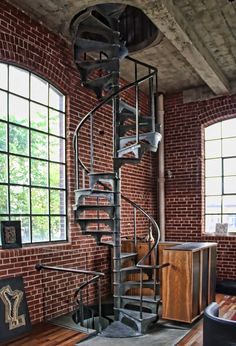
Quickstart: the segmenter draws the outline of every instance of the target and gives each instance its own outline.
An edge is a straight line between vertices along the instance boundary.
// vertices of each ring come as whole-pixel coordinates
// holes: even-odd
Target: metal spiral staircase
[[[82,85],[96,94],[99,103],[79,122],[74,134],[75,165],[76,183],[74,211],[76,221],[80,226],[83,235],[92,235],[96,240],[97,244],[113,246],[114,313],[116,321],[124,322],[133,327],[140,333],[144,333],[150,324],[158,320],[158,309],[160,301],[159,290],[158,271],[169,264],[158,265],[158,259],[157,248],[160,237],[159,229],[153,217],[147,214],[143,208],[121,194],[120,177],[120,171],[123,165],[128,164],[132,165],[140,162],[145,152],[150,151],[156,152],[161,136],[157,131],[155,116],[155,105],[154,98],[157,91],[157,73],[156,69],[128,57],[128,51],[120,37],[119,30],[119,17],[123,10],[123,5],[110,5],[94,6],[78,14],[71,23],[71,32],[73,37],[74,51],[74,59],[81,76]],[[103,106],[108,104],[112,106],[113,130],[113,172],[96,172],[94,158],[94,119]],[[121,199],[132,206],[134,210],[133,241],[133,251],[123,253],[121,241]],[[136,219],[136,213],[141,213],[148,221],[149,232],[154,235],[154,242],[149,242],[149,252],[138,262],[135,247],[138,233]],[[120,87],[120,61],[125,58],[130,60],[135,65],[135,80],[127,85]],[[81,158],[80,140],[84,129],[90,127],[90,169],[85,165]],[[150,115],[142,115],[139,106],[139,95],[140,85],[144,82],[149,82]],[[136,105],[132,106],[124,101],[126,92],[133,88],[135,91]],[[148,73],[139,79],[137,71],[139,65],[146,68]],[[144,288],[152,288],[153,296],[146,296],[142,293]],[[131,274],[138,273],[138,281],[129,278]],[[139,294],[129,294],[133,289],[139,287]],[[84,319],[80,315],[80,322]]]

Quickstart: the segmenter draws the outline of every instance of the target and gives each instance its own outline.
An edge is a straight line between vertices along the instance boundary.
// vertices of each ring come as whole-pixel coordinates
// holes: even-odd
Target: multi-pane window
[[[216,223],[228,224],[228,232],[236,232],[236,118],[219,122],[205,128],[205,230],[210,233],[215,232]]]
[[[32,243],[65,240],[67,239],[66,217],[66,181],[65,176],[66,172],[65,157],[65,97],[56,89],[46,81],[23,69],[0,62],[0,197],[0,221],[11,220],[21,220],[22,239],[23,243]]]

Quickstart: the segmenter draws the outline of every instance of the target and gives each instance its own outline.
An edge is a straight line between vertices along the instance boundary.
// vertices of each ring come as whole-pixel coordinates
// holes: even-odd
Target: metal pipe
[[[141,267],[140,272],[140,319],[144,318],[143,317],[143,310],[142,312],[143,308],[143,271]]]
[[[41,269],[45,269],[55,271],[70,272],[78,274],[84,274],[100,276],[104,276],[105,274],[100,272],[90,271],[77,269],[69,268],[49,266],[47,266],[43,264],[37,264],[35,267],[39,272]]]
[[[158,155],[158,187],[157,185],[158,191],[159,214],[159,220],[161,236],[161,241],[165,241],[165,173],[164,152],[164,99],[163,94],[159,94],[161,95],[158,95],[158,121],[160,125],[160,131],[162,138],[162,139],[159,146]]]
[[[137,230],[136,217],[136,213],[137,211],[135,207],[133,208],[134,216],[134,244],[136,248],[137,242]]]
[[[102,315],[101,300],[101,281],[99,276],[98,283],[97,282],[98,286],[98,298],[99,310],[99,314],[98,329],[100,333],[102,329],[102,327],[101,323],[102,323],[101,319]]]

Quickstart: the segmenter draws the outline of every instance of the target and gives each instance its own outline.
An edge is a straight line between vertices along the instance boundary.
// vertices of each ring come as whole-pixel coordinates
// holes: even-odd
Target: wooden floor
[[[25,337],[21,336],[13,341],[5,343],[0,343],[1,346],[60,346],[74,346],[78,342],[83,340],[89,336],[83,333],[54,325],[47,323],[42,323],[37,325],[33,326],[32,332],[27,334]]]
[[[80,341],[88,338],[88,335],[80,332],[57,326],[50,324],[43,323],[38,325],[33,326],[32,332],[28,334],[24,337],[22,336],[15,340],[10,342],[4,343],[0,343],[1,346],[73,346]],[[202,346],[203,344],[202,320],[200,320],[191,330],[176,346]],[[230,318],[231,314],[236,312],[236,296],[225,296],[221,294],[217,294],[216,299],[217,302],[220,306],[220,316],[226,318]]]
[[[191,330],[176,346],[202,346],[203,344],[203,320],[200,320]],[[216,297],[216,301],[220,306],[219,315],[224,318],[229,318],[229,320],[232,313],[236,313],[236,296],[226,296],[221,294],[217,294]]]

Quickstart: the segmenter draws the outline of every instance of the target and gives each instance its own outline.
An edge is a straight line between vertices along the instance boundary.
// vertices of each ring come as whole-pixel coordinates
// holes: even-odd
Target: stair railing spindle
[[[143,270],[144,269],[140,268],[140,319],[144,318],[143,317]]]
[[[133,215],[134,221],[134,244],[136,248],[137,242],[137,221],[136,216],[137,218],[136,214],[137,216],[137,211],[135,207],[133,207],[133,213],[134,217]]]
[[[92,173],[94,169],[94,151],[93,134],[93,113],[91,113],[90,118],[90,172]]]

